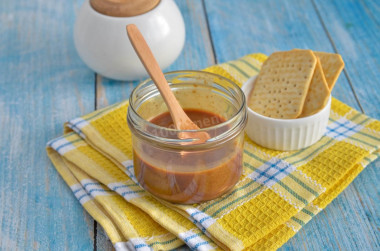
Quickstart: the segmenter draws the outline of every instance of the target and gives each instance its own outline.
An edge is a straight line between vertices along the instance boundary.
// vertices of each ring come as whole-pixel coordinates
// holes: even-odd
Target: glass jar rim
[[[174,133],[189,132],[205,132],[217,129],[227,125],[238,118],[239,114],[245,109],[246,102],[244,93],[238,85],[229,79],[220,75],[213,73],[196,70],[178,70],[176,71],[171,71],[164,73],[165,77],[168,75],[171,75],[185,73],[194,73],[199,75],[203,75],[217,77],[231,84],[238,95],[239,103],[239,107],[236,111],[230,118],[223,122],[209,127],[202,128],[198,130],[179,130],[174,128],[170,128],[164,127],[154,124],[147,120],[141,117],[133,105],[133,98],[140,87],[149,82],[152,81],[152,85],[154,85],[153,80],[150,78],[147,79],[138,84],[133,90],[129,98],[129,104],[128,108],[132,110],[135,115],[137,116],[138,120],[144,123],[148,126],[155,129],[159,130],[163,130]],[[192,140],[184,139],[171,139],[168,141],[179,142],[188,142]],[[217,139],[225,135],[229,131],[233,130],[235,128],[231,128],[227,131],[213,138]],[[165,140],[169,140],[166,137]]]

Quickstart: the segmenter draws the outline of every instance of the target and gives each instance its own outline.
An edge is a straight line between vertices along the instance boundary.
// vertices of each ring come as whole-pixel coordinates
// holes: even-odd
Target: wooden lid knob
[[[100,13],[108,16],[121,17],[129,17],[139,15],[148,12],[159,4],[160,0],[90,0],[90,3],[93,9]]]

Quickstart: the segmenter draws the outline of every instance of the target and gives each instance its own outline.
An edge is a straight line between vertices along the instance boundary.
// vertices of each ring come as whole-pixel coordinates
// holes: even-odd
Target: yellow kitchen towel
[[[47,148],[48,154],[56,168],[85,209],[102,225],[117,250],[169,250],[185,244],[195,250],[215,250],[220,249],[243,250],[275,250],[281,246],[336,197],[365,167],[379,156],[380,136],[380,122],[370,118],[333,98],[330,119],[326,132],[322,139],[310,147],[296,151],[284,152],[267,149],[257,145],[246,137],[244,148],[244,166],[243,175],[233,190],[220,198],[200,204],[186,205],[173,204],[155,198],[138,185],[133,171],[131,135],[126,122],[128,100],[78,118],[74,119],[65,124],[65,135],[49,142]],[[241,86],[248,78],[257,74],[266,56],[262,54],[251,54],[239,59],[204,69],[228,78]]]

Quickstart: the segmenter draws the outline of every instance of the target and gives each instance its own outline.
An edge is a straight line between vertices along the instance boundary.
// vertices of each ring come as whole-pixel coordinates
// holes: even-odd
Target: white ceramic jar
[[[74,29],[74,42],[79,55],[84,62],[94,71],[108,78],[119,80],[135,80],[148,76],[142,64],[138,58],[130,42],[126,33],[126,25],[133,23],[137,25],[149,45],[162,69],[164,69],[174,62],[179,55],[184,45],[185,39],[185,27],[183,18],[177,6],[173,0],[160,0],[157,6],[145,13],[134,16],[124,17],[118,17],[102,14],[94,10],[91,5],[89,0],[85,1],[78,14]]]

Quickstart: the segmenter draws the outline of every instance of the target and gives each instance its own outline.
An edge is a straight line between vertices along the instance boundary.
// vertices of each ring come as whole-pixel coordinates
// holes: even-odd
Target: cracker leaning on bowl
[[[325,75],[326,81],[329,87],[330,91],[331,92],[340,74],[344,67],[344,63],[342,57],[338,54],[322,52],[314,52],[314,53],[320,60],[324,75]]]
[[[327,84],[322,68],[319,58],[317,58],[317,63],[315,67],[314,73],[310,83],[303,107],[302,112],[298,117],[304,117],[309,116],[317,112],[323,108],[326,104],[328,100],[330,94],[330,90]]]
[[[314,54],[320,61],[325,78],[328,86],[331,92],[340,74],[344,67],[344,63],[342,58],[339,54],[323,52],[313,51]],[[295,50],[302,51],[302,49],[292,49]]]

